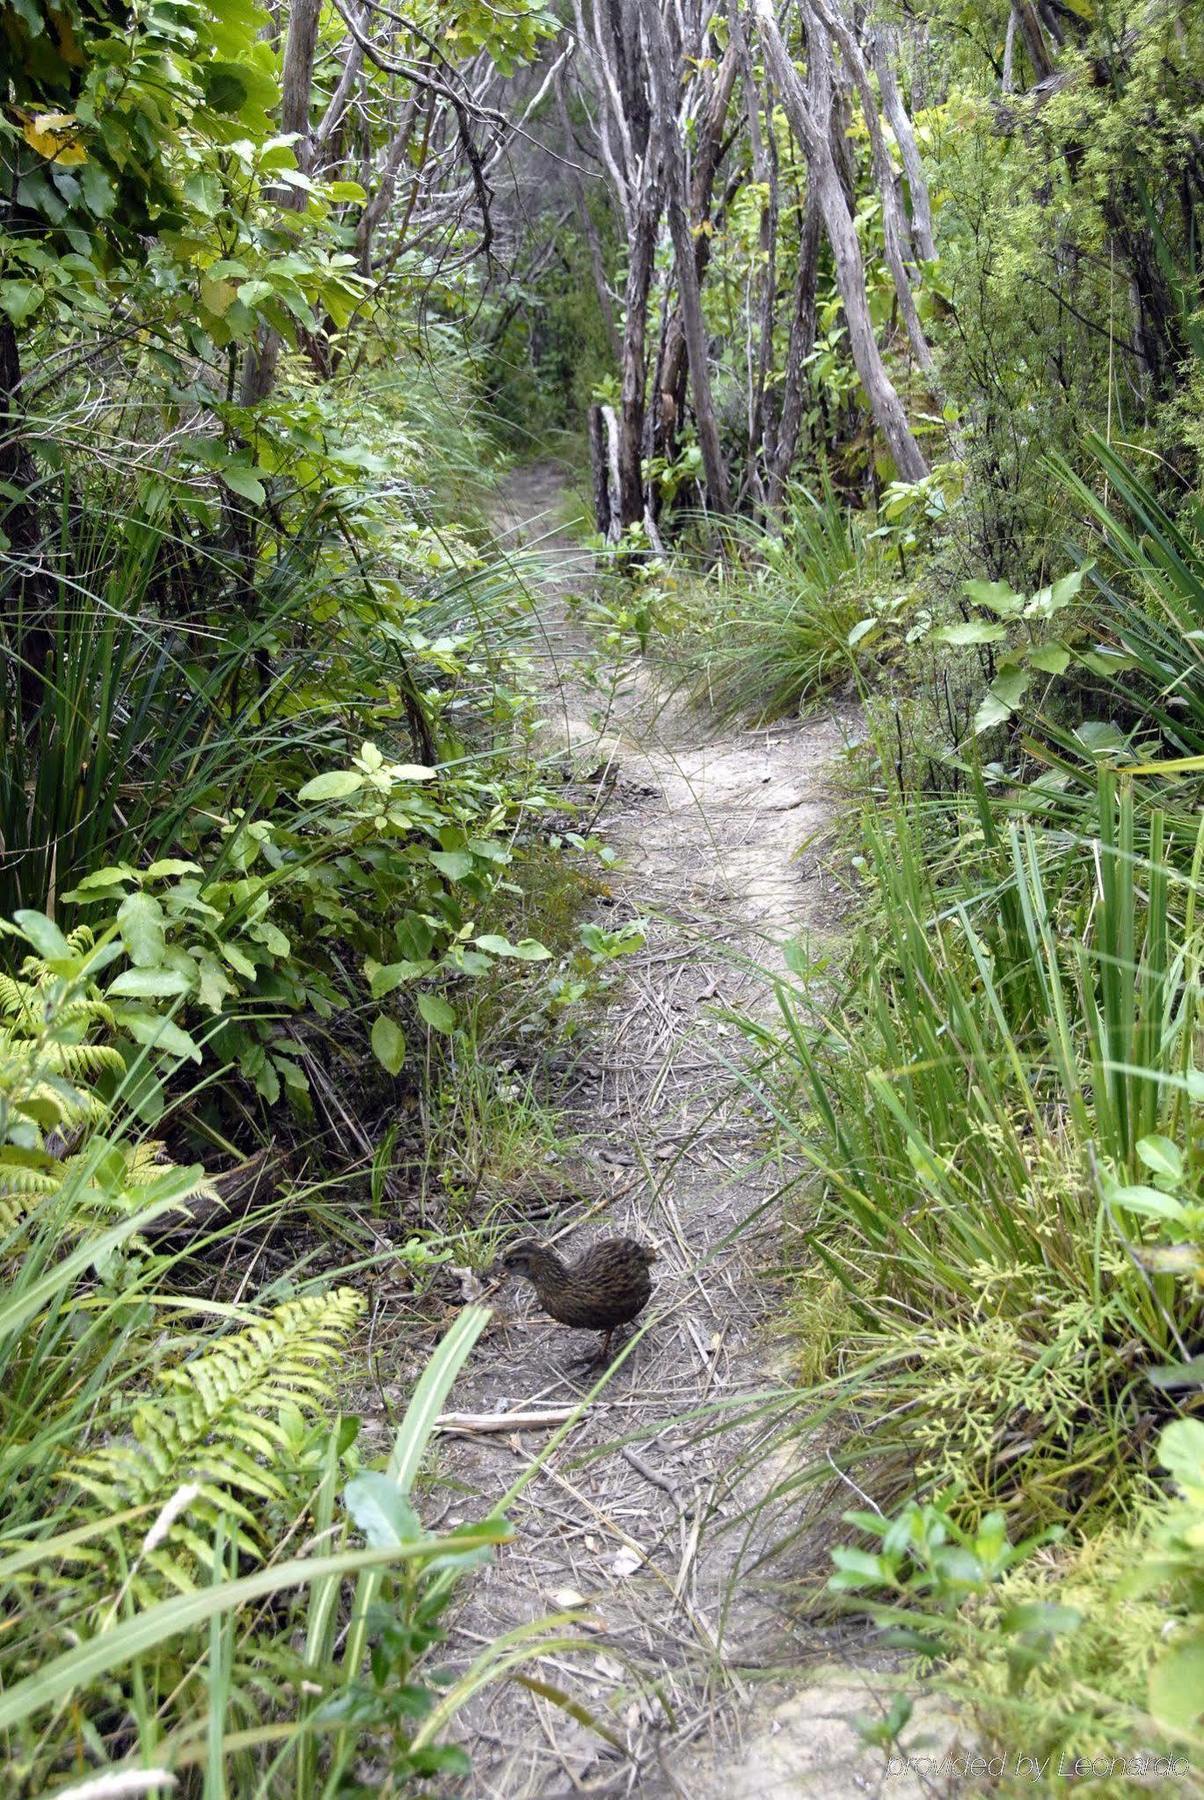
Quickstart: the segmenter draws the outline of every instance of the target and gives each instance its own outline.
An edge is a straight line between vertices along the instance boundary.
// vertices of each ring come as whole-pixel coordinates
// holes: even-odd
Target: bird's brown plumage
[[[500,1264],[505,1271],[531,1280],[543,1310],[560,1323],[580,1329],[605,1332],[604,1355],[613,1329],[634,1319],[646,1305],[653,1290],[648,1267],[657,1254],[651,1248],[631,1238],[617,1237],[597,1240],[574,1263],[567,1263],[551,1248],[533,1239],[520,1240],[503,1254]]]

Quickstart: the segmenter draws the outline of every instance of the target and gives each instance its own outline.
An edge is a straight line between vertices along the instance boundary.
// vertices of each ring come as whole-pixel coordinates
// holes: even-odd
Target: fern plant
[[[324,1295],[308,1295],[277,1306],[270,1316],[160,1375],[161,1392],[136,1401],[126,1435],[74,1459],[64,1476],[104,1511],[153,1508],[159,1529],[146,1532],[145,1515],[129,1528],[132,1559],[130,1590],[141,1605],[162,1597],[163,1584],[182,1592],[192,1591],[199,1571],[209,1580],[222,1574],[213,1558],[219,1518],[242,1554],[260,1561],[270,1540],[262,1515],[289,1503],[287,1470],[295,1436],[280,1415],[317,1413],[331,1393],[325,1372],[341,1353],[365,1303],[353,1289],[342,1288]]]

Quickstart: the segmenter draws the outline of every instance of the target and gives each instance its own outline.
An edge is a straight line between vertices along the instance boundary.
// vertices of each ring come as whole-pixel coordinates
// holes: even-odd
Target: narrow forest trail
[[[834,804],[831,765],[860,722],[853,708],[762,729],[709,734],[706,717],[662,693],[646,669],[635,669],[599,729],[599,696],[573,675],[587,644],[567,602],[591,577],[582,548],[556,530],[563,480],[553,466],[536,466],[510,478],[499,528],[511,547],[536,545],[549,570],[537,597],[547,729],[581,774],[610,789],[600,817],[621,858],[605,923],[649,919],[645,950],[624,962],[621,994],[574,1065],[563,1099],[575,1165],[588,1171],[582,1202],[537,1225],[570,1251],[601,1231],[633,1232],[659,1244],[651,1329],[512,1509],[518,1536],[475,1586],[451,1633],[457,1663],[507,1632],[582,1597],[597,1653],[545,1659],[536,1672],[602,1717],[618,1741],[612,1747],[545,1698],[498,1683],[460,1720],[474,1765],[471,1793],[521,1800],[585,1792],[710,1799],[778,1793],[859,1794],[878,1786],[884,1763],[862,1752],[848,1715],[869,1710],[864,1675],[845,1676],[819,1633],[799,1642],[766,1585],[741,1574],[754,1545],[743,1525],[768,1477],[757,1471],[757,1424],[704,1434],[686,1416],[783,1383],[789,1346],[772,1330],[782,1293],[768,1272],[781,1263],[780,1171],[766,1166],[764,1134],[733,1071],[743,1040],[721,1010],[770,1003],[752,961],[778,967],[783,939],[829,936],[839,923],[839,891],[825,864],[821,841]],[[492,1413],[575,1402],[595,1379],[572,1366],[587,1342],[533,1311],[525,1287],[499,1297],[508,1322],[491,1328],[453,1394],[455,1409]],[[444,1438],[440,1473],[487,1497],[503,1492],[546,1446],[546,1433]],[[794,1670],[791,1688],[759,1689],[756,1671]],[[797,1693],[818,1660],[838,1685]],[[787,1692],[795,1729],[768,1709]]]

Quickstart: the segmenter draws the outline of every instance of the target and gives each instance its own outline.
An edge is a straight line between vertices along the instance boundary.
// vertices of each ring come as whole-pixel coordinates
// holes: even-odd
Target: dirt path
[[[866,1701],[818,1635],[799,1642],[772,1595],[744,1573],[755,1559],[756,1531],[744,1528],[767,1478],[756,1462],[758,1425],[705,1433],[687,1415],[780,1385],[787,1363],[771,1332],[780,1295],[767,1271],[780,1261],[779,1172],[766,1165],[764,1140],[732,1071],[743,1042],[722,1007],[765,1004],[765,983],[748,970],[749,958],[777,967],[783,939],[831,932],[839,898],[821,849],[832,803],[831,764],[859,722],[852,710],[763,729],[708,736],[705,719],[661,694],[645,670],[635,670],[599,731],[599,697],[573,679],[585,642],[565,602],[590,576],[579,546],[554,533],[562,482],[554,467],[534,467],[509,480],[503,523],[513,543],[537,541],[550,569],[539,601],[549,725],[580,771],[610,785],[603,825],[623,860],[605,922],[648,918],[647,947],[624,966],[623,994],[574,1072],[565,1119],[593,1172],[588,1203],[557,1217],[553,1232],[569,1251],[601,1229],[650,1237],[661,1247],[651,1329],[512,1510],[518,1538],[474,1589],[451,1639],[459,1658],[519,1626],[583,1599],[595,1651],[542,1659],[538,1678],[569,1692],[607,1724],[611,1745],[544,1698],[501,1683],[461,1719],[474,1765],[473,1794],[529,1800],[586,1792],[712,1800],[748,1794],[863,1794],[882,1778],[882,1758],[866,1759],[847,1717]],[[551,1324],[516,1296],[506,1301],[514,1322],[485,1339],[454,1395],[456,1409],[489,1412],[572,1403],[592,1379],[572,1367],[584,1340]],[[546,1433],[443,1440],[442,1473],[487,1497],[503,1491],[546,1445]],[[800,1668],[819,1662],[838,1686],[799,1696]],[[777,1717],[769,1707],[787,1691],[760,1682],[787,1666],[793,1694]]]

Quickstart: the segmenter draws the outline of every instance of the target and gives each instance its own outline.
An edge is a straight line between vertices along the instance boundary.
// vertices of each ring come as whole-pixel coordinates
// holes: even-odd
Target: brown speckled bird
[[[522,1239],[500,1257],[499,1269],[531,1281],[543,1309],[556,1321],[577,1329],[596,1330],[605,1333],[598,1360],[606,1360],[614,1328],[633,1320],[646,1305],[653,1290],[648,1268],[656,1256],[655,1250],[629,1237],[602,1238],[590,1246],[574,1264],[567,1264],[553,1249],[533,1239]]]

